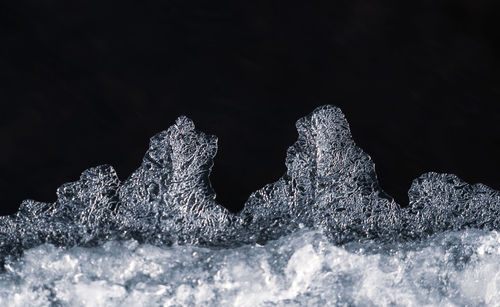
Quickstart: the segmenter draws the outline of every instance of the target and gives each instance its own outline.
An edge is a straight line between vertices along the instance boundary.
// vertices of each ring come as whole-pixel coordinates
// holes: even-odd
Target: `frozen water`
[[[58,189],[55,204],[25,200],[16,214],[0,218],[0,260],[5,261],[1,290],[3,302],[21,305],[149,305],[153,304],[272,305],[328,304],[332,305],[423,305],[427,304],[458,305],[492,304],[498,297],[498,233],[500,229],[500,193],[482,184],[471,185],[450,174],[425,173],[414,181],[409,192],[410,205],[402,209],[379,187],[373,161],[352,139],[348,123],[340,109],[333,106],[323,106],[297,121],[298,139],[288,150],[286,160],[287,172],[278,180],[251,194],[242,211],[234,215],[217,203],[209,178],[217,148],[217,138],[196,130],[192,121],[182,115],[169,129],[154,136],[139,168],[122,184],[111,165],[101,165],[84,171],[78,181],[65,184]]]
[[[369,156],[356,146],[351,136],[348,124],[340,109],[330,106],[325,106],[317,109],[310,115],[297,121],[298,139],[288,150],[286,160],[287,172],[278,182],[268,185],[251,195],[243,210],[240,214],[252,236],[262,241],[279,237],[284,233],[290,233],[300,225],[325,229],[331,238],[338,242],[342,242],[363,237],[388,237],[400,232],[402,222],[400,208],[380,189],[376,177],[374,164]]]
[[[150,146],[144,157],[141,167],[132,174],[119,189],[119,193],[121,204],[118,208],[115,220],[121,234],[128,232],[141,241],[168,243],[176,242],[199,243],[217,242],[225,238],[231,231],[229,227],[235,218],[226,209],[215,202],[215,194],[209,182],[209,175],[217,148],[217,138],[195,130],[193,121],[181,115],[173,126],[151,138]]]
[[[497,305],[500,300],[500,234],[495,231],[470,230],[437,234],[418,242],[382,244],[371,242],[349,244],[342,246],[334,245],[321,231],[301,230],[262,245],[250,244],[235,248],[207,248],[190,245],[175,245],[168,247],[158,247],[148,244],[140,244],[134,240],[108,242],[98,247],[87,248],[79,247],[65,249],[46,244],[27,250],[21,259],[6,264],[6,272],[0,275],[0,306],[243,306],[424,306],[428,305],[463,306]]]
[[[402,240],[423,238],[435,232],[471,228],[500,229],[500,193],[480,184],[469,185],[453,175],[428,173],[415,180],[409,192],[410,206],[403,209],[381,190],[378,184],[373,161],[352,139],[348,123],[340,109],[327,105],[316,109],[309,115],[297,121],[298,139],[288,150],[286,159],[287,173],[275,183],[269,184],[252,194],[239,214],[232,214],[215,201],[215,193],[210,184],[209,177],[217,147],[217,138],[196,130],[192,121],[182,115],[169,129],[152,137],[141,166],[125,182],[120,183],[112,166],[103,165],[84,171],[79,181],[63,185],[57,192],[57,201],[53,204],[25,201],[16,215],[0,218],[1,255],[18,254],[23,250],[44,243],[52,243],[61,246],[89,246],[101,244],[111,238],[135,239],[142,243],[162,244],[183,243],[207,246],[234,246],[255,242],[263,243],[291,233],[303,226],[322,230],[334,242],[341,243],[362,238],[388,240]]]

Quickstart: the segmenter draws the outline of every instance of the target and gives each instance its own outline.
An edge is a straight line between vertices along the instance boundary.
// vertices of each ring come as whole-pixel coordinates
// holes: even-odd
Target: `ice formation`
[[[217,138],[196,130],[192,121],[182,115],[169,129],[152,137],[141,166],[122,184],[112,166],[104,165],[85,170],[78,181],[65,184],[58,189],[55,204],[25,200],[15,215],[0,217],[0,258],[3,262],[0,278],[0,305],[25,306],[92,306],[211,305],[215,306],[384,305],[495,305],[500,295],[500,193],[481,184],[470,185],[451,174],[426,173],[414,180],[409,193],[410,205],[402,208],[380,189],[371,157],[354,143],[346,120],[339,108],[324,105],[297,122],[298,140],[288,149],[286,161],[287,171],[279,180],[251,194],[242,211],[234,215],[217,203],[209,178],[217,148]]]
[[[410,205],[403,209],[381,190],[378,184],[373,161],[352,139],[347,121],[339,108],[328,105],[316,109],[309,115],[297,121],[298,139],[288,150],[286,159],[287,173],[276,182],[265,186],[251,195],[240,213],[232,214],[215,201],[215,193],[210,184],[209,177],[217,147],[217,138],[196,130],[192,121],[181,115],[169,129],[152,137],[142,164],[125,182],[121,183],[112,167],[107,165],[100,166],[84,171],[79,181],[65,184],[57,190],[57,202],[50,204],[28,200],[23,202],[18,213],[0,219],[1,251],[2,257],[19,254],[24,249],[47,243],[63,246],[92,246],[113,239],[135,239],[142,243],[165,244],[183,243],[204,246],[237,246],[253,242],[264,243],[305,227],[322,231],[336,244],[362,239],[393,240],[421,239],[437,232],[470,228],[500,229],[500,193],[481,184],[469,185],[453,175],[428,173],[415,180],[409,192]]]
[[[132,174],[120,187],[118,193],[120,201],[114,219],[121,234],[128,232],[142,241],[153,242],[171,243],[176,242],[216,244],[230,234],[230,227],[236,219],[223,207],[215,202],[215,193],[210,184],[209,175],[217,148],[217,138],[195,130],[193,122],[185,116],[177,118],[175,125],[151,138],[150,146],[144,157],[141,167]]]

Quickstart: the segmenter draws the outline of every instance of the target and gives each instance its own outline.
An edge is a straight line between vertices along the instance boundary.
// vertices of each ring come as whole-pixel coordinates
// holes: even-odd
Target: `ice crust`
[[[288,150],[286,159],[287,173],[277,181],[251,194],[242,211],[236,215],[231,213],[215,201],[215,193],[210,184],[209,176],[217,149],[217,138],[196,130],[192,121],[181,115],[169,129],[152,137],[141,166],[125,181],[121,184],[112,166],[104,165],[89,169],[83,172],[79,181],[65,184],[58,189],[56,203],[44,203],[28,200],[22,203],[17,214],[0,218],[0,252],[3,258],[9,255],[19,255],[23,250],[45,243],[61,246],[94,246],[113,239],[133,240],[156,245],[189,244],[204,246],[233,247],[256,242],[262,244],[294,232],[303,227],[320,230],[335,244],[370,239],[385,241],[401,241],[425,238],[432,234],[449,230],[457,231],[469,228],[500,229],[500,193],[482,184],[469,185],[452,174],[427,173],[414,180],[409,193],[410,205],[403,209],[381,190],[377,180],[373,161],[352,139],[347,121],[339,108],[328,105],[316,109],[309,115],[297,121],[298,139]]]

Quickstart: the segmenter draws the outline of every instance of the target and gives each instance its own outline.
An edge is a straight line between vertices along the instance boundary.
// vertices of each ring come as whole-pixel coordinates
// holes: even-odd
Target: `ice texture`
[[[298,139],[288,150],[286,159],[287,173],[279,180],[252,194],[241,213],[243,219],[252,236],[261,241],[277,238],[283,234],[292,232],[302,226],[324,228],[335,241],[342,242],[363,237],[371,238],[386,234],[397,232],[400,227],[400,208],[380,188],[377,181],[374,164],[369,155],[356,145],[351,136],[348,123],[340,109],[332,106],[325,106],[316,109],[313,113],[297,121]]]
[[[421,239],[438,232],[474,228],[491,230],[500,228],[500,193],[481,184],[469,185],[453,175],[428,173],[415,180],[409,192],[410,204],[403,209],[378,186],[373,160],[353,141],[346,118],[338,107],[327,105],[316,109],[309,115],[297,121],[298,139],[288,150],[286,160],[287,171],[281,179],[251,194],[242,211],[234,215],[217,203],[209,178],[217,148],[217,138],[196,130],[192,121],[181,115],[169,129],[152,137],[141,166],[121,184],[112,166],[105,165],[85,170],[78,181],[61,186],[57,191],[57,201],[51,204],[25,200],[16,214],[0,218],[0,252],[3,259],[8,255],[19,255],[21,251],[45,243],[61,246],[98,246],[111,239],[124,240],[132,239],[156,245],[189,244],[200,246],[233,247],[256,243],[262,244],[295,232],[304,227],[321,231],[334,243],[338,244],[361,240],[398,241]]]
[[[421,235],[430,234],[447,230],[458,230],[468,228],[500,229],[500,193],[480,183],[472,185],[468,184],[453,174],[440,174],[431,172],[425,174],[414,180],[408,193],[410,202],[410,206],[406,216],[412,226],[404,229],[408,231],[407,235]]]
[[[103,165],[83,171],[79,181],[63,184],[57,191],[57,201],[53,203],[44,203],[31,200],[23,201],[17,213],[13,215],[1,217],[0,224],[0,247],[4,257],[9,254],[16,254],[24,249],[48,242],[62,246],[85,245],[95,243],[100,240],[105,240],[112,231],[111,217],[118,202],[117,192],[120,182],[116,173],[110,165]]]
[[[236,218],[215,201],[215,193],[210,184],[209,176],[217,149],[217,138],[195,130],[193,122],[186,117],[182,116],[177,119],[175,124],[166,131],[161,132],[151,138],[149,148],[144,157],[141,167],[128,178],[119,189],[120,203],[117,212],[117,223],[121,232],[128,232],[141,241],[168,243],[209,243],[214,244],[226,234],[230,233],[229,227]]]
[[[7,306],[267,306],[497,306],[500,299],[500,234],[496,231],[482,231],[470,229],[457,232],[442,232],[423,240],[383,244],[371,242],[353,243],[343,246],[334,245],[321,231],[301,230],[262,245],[249,244],[234,248],[213,249],[191,245],[156,246],[148,244],[141,244],[134,240],[118,241],[112,240],[96,247],[77,247],[66,249],[46,244],[27,250],[19,260],[6,262],[6,271],[0,275],[0,306]]]

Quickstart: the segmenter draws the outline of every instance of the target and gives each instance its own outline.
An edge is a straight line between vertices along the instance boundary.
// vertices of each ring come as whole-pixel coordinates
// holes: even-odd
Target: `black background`
[[[279,178],[285,171],[285,149],[296,140],[295,121],[320,105],[333,104],[341,107],[348,118],[355,141],[374,158],[382,187],[402,204],[407,202],[406,193],[413,179],[427,171],[452,172],[471,183],[481,182],[500,190],[500,25],[498,0],[443,0],[393,1],[362,0],[313,2],[231,1],[80,1],[74,0],[16,1],[0,2],[0,160],[1,214],[14,212],[22,199],[30,198],[42,201],[55,201],[55,189],[63,183],[76,180],[85,168],[106,163],[113,165],[123,180],[139,166],[151,136],[171,125],[177,116],[184,114],[192,118],[200,130],[219,136],[219,149],[211,178],[220,203],[234,210],[239,209],[251,192]]]

